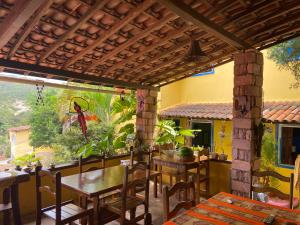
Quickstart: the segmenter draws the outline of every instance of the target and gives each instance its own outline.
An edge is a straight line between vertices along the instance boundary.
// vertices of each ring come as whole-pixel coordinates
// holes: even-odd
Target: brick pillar
[[[250,193],[250,186],[251,178],[250,174],[252,162],[255,160],[256,154],[255,143],[258,139],[256,128],[260,123],[262,115],[262,95],[263,73],[263,55],[254,49],[250,49],[237,53],[234,57],[234,84],[233,95],[234,93],[233,102],[233,129],[232,152],[233,157],[231,182],[233,195],[234,194],[246,197],[249,197]]]
[[[136,122],[136,126],[137,138],[138,136],[140,142],[144,145],[152,145],[153,143],[154,136],[154,132],[157,116],[157,98],[158,92],[154,90],[137,90],[137,107]]]

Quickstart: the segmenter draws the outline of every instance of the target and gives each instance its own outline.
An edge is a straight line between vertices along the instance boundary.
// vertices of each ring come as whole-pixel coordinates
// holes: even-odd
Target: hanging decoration
[[[82,131],[83,135],[88,142],[87,131],[87,127],[85,118],[82,110],[79,104],[75,101],[74,102],[74,109],[77,113],[77,118]]]
[[[43,95],[44,85],[38,86],[40,85],[36,84],[37,95],[36,104],[37,105],[41,104],[44,105]]]
[[[191,43],[188,51],[185,57],[184,58],[185,61],[190,62],[205,62],[209,60],[208,56],[204,53],[200,47],[199,42],[200,41],[196,40],[192,37],[191,38]]]

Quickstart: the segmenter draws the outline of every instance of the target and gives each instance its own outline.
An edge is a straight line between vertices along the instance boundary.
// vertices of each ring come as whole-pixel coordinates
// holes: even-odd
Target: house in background
[[[34,147],[30,146],[29,135],[30,137],[30,126],[21,126],[19,127],[15,127],[8,129],[10,143],[11,149],[11,158],[14,158],[19,157],[32,152]]]
[[[176,120],[176,124],[184,128],[201,129],[202,132],[197,133],[195,138],[190,141],[189,145],[210,147],[214,151],[218,153],[223,152],[228,155],[228,160],[231,161],[234,156],[232,154],[232,142],[233,134],[232,119],[234,71],[234,63],[231,62],[215,68],[211,71],[202,73],[161,87],[160,106],[159,117]],[[276,170],[284,176],[288,176],[293,172],[295,159],[300,152],[300,89],[290,88],[295,81],[293,76],[289,71],[279,70],[275,63],[267,58],[267,53],[265,49],[263,52],[264,60],[263,98],[264,102],[263,109],[263,122],[268,126],[268,131],[272,133],[276,147]],[[282,183],[279,189],[289,192],[288,186]],[[234,134],[237,135],[245,135],[243,134]]]

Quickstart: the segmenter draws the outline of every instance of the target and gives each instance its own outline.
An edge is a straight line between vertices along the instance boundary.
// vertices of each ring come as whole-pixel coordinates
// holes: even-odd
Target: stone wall
[[[251,177],[251,166],[256,156],[256,144],[258,140],[258,134],[257,136],[256,128],[260,123],[262,116],[262,95],[263,73],[263,54],[253,49],[238,52],[234,57],[234,82],[233,95],[234,93],[233,102],[233,129],[232,152],[233,158],[231,180],[233,194],[236,194],[242,196],[249,197],[250,193]]]
[[[144,145],[153,145],[154,133],[157,117],[157,98],[158,92],[154,90],[137,90],[137,105],[136,126],[137,136],[139,137]]]

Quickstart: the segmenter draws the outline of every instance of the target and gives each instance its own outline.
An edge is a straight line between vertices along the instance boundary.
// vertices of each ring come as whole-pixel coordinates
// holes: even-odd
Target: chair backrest
[[[144,162],[149,163],[151,167],[152,155],[152,154],[150,150],[150,149],[147,151],[142,152],[143,156],[144,156],[146,156],[146,160],[145,161],[145,157],[144,158],[144,160],[143,158]],[[132,146],[130,149],[130,166],[133,166],[134,162],[134,157],[138,155],[139,153],[134,151],[134,149]]]
[[[189,183],[183,182],[179,182],[170,188],[170,189],[166,186],[164,187],[163,192],[163,218],[165,222],[169,220],[175,216],[182,209],[188,209],[194,206],[195,206],[195,186],[193,182],[187,182]],[[190,194],[190,196],[187,196],[187,199],[178,203],[173,209],[174,210],[170,210],[170,199],[174,194],[178,192],[178,191],[182,191],[186,192]]]
[[[293,193],[294,179],[294,175],[295,174],[291,173],[290,177],[286,177],[274,171],[256,171],[258,170],[250,172],[252,173],[251,180],[252,178],[251,185],[251,199],[253,196],[253,192],[260,193],[269,193],[282,199],[289,199],[289,207],[292,208],[293,206]],[[253,181],[253,177],[256,177],[258,180],[262,178],[265,180],[269,180],[272,177],[277,179],[283,182],[286,182],[290,184],[290,190],[289,194],[286,194],[273,187],[267,186],[264,183],[262,187],[255,186]]]
[[[14,177],[7,177],[9,178],[4,178],[0,179],[0,189],[2,192],[2,203],[4,204],[8,204],[10,201],[10,190],[11,186],[15,183],[16,178]],[[0,212],[5,211],[0,209]]]
[[[45,208],[42,208],[42,193],[48,193],[55,201],[55,206],[51,206],[56,209],[56,222],[58,225],[61,221],[61,173],[59,172],[54,173],[56,174],[52,174],[50,170],[42,170],[42,168],[38,166],[36,169],[35,173],[36,179],[36,214],[37,212],[36,218],[37,224],[41,224],[41,219],[42,213],[49,209],[49,207]],[[53,188],[48,185],[42,185],[42,180],[47,177],[50,180],[54,187],[55,188]]]
[[[150,173],[149,166],[150,165],[145,162],[139,162],[131,166],[126,166],[125,168],[125,172],[123,180],[122,197],[122,212],[126,212],[125,208],[126,210],[127,201],[126,203],[127,197],[128,195],[135,196],[137,192],[138,192],[142,185],[145,191],[145,196],[144,201],[147,208],[148,208],[149,199],[149,195]]]
[[[79,173],[81,173],[105,168],[105,155],[91,155],[85,158],[82,156],[79,157]],[[98,165],[96,166],[89,167],[88,169],[84,169],[83,167],[85,164],[89,164],[90,163],[98,163]]]

